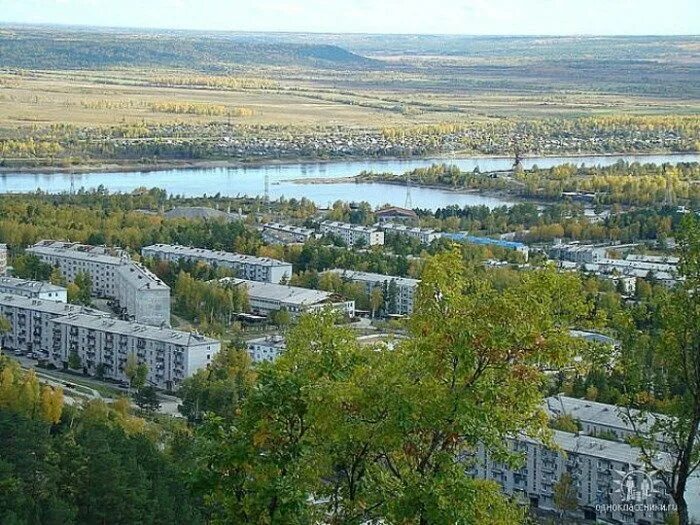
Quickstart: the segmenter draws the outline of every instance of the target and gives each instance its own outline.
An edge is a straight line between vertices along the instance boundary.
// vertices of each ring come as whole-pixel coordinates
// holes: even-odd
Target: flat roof
[[[21,290],[27,290],[35,292],[59,292],[66,291],[66,288],[46,282],[30,280],[12,277],[0,277],[0,288],[9,288]]]
[[[96,315],[108,316],[108,314],[89,308],[83,306],[56,301],[25,297],[20,295],[12,294],[4,294],[0,296],[0,305],[5,306],[13,306],[19,308],[30,310],[63,315],[76,312],[87,312]]]
[[[132,336],[140,338],[172,343],[184,346],[193,346],[205,344],[219,343],[220,341],[197,334],[165,328],[156,327],[148,325],[115,319],[110,317],[101,317],[78,313],[54,319],[54,322],[93,330]]]
[[[134,262],[130,262],[132,263],[123,265],[117,269],[120,275],[139,290],[170,290],[169,286],[168,286],[154,274],[141,265]]]
[[[314,230],[302,227],[295,226],[281,223],[264,223],[262,228],[268,229],[281,230],[279,231],[308,235],[312,235],[314,232]]]
[[[377,228],[355,224],[336,221],[331,221],[327,220],[321,222],[321,225],[328,226],[333,228],[348,229],[356,231],[360,231],[368,233],[372,233],[380,231]]]
[[[62,257],[80,260],[84,260],[95,261],[115,265],[121,264],[128,259],[127,253],[123,250],[119,248],[110,248],[103,246],[95,246],[69,242],[50,240],[43,240],[26,249],[28,252],[32,253]]]
[[[331,300],[335,294],[324,291],[293,286],[227,277],[218,281],[223,284],[232,284],[236,286],[246,286],[250,298],[256,298],[273,300],[301,305],[313,305]]]
[[[222,251],[217,251],[208,249],[188,247],[180,245],[159,244],[155,244],[142,248],[142,254],[149,251],[151,252],[167,254],[188,258],[216,261],[222,261],[234,263],[255,264],[272,267],[281,266],[291,266],[291,263],[286,262],[270,258],[261,257]]]
[[[351,280],[359,280],[359,281],[376,283],[377,282],[384,282],[394,280],[397,284],[405,286],[417,286],[420,282],[420,280],[404,277],[381,274],[376,273],[342,269],[330,269],[329,272],[338,273],[342,275],[342,276]]]
[[[529,248],[527,245],[522,243],[486,237],[481,237],[469,235],[463,232],[455,232],[453,233],[442,233],[441,236],[457,242],[463,242],[481,245],[493,245],[507,248],[524,250]]]

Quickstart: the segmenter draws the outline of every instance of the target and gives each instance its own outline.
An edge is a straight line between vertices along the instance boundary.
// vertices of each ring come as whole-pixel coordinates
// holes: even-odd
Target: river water
[[[128,192],[139,187],[161,187],[173,195],[194,196],[221,194],[225,196],[264,195],[265,174],[269,179],[269,194],[271,199],[306,197],[323,207],[337,200],[354,201],[366,201],[374,206],[389,204],[403,206],[406,202],[406,187],[391,184],[342,182],[331,184],[314,183],[315,179],[328,179],[354,176],[364,170],[368,171],[401,173],[438,162],[448,162],[470,171],[478,167],[482,172],[509,169],[513,163],[511,158],[472,157],[452,159],[371,160],[318,163],[300,163],[221,168],[196,168],[142,172],[90,173],[75,174],[49,173],[40,174],[8,173],[0,175],[0,192],[29,192],[39,190],[56,193],[82,188],[91,189],[101,185],[113,192]],[[630,162],[669,163],[700,161],[700,154],[680,154],[676,155],[633,155],[561,157],[528,157],[522,162],[526,170],[534,165],[545,168],[565,163],[606,166],[621,160]],[[452,205],[485,205],[491,207],[512,204],[508,201],[478,194],[468,194],[413,186],[411,190],[411,206],[430,209]]]

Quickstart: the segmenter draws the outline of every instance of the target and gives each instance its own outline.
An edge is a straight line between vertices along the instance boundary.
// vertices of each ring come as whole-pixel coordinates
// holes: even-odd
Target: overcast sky
[[[489,34],[634,34],[639,35],[700,34],[700,0],[0,0],[0,23],[38,23],[213,30],[254,31]]]

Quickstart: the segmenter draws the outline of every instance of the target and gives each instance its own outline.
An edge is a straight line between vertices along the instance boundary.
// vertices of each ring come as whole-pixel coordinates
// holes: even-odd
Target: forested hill
[[[35,69],[94,69],[116,67],[153,67],[194,68],[211,71],[225,71],[238,65],[249,65],[253,64],[339,68],[360,68],[378,66],[380,62],[357,55],[335,45],[253,41],[245,38],[237,38],[221,33],[204,33],[198,32],[79,29],[22,26],[0,27],[0,67],[9,67]]]

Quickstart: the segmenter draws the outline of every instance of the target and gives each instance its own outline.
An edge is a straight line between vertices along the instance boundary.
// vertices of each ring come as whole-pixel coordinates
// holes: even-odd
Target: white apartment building
[[[74,313],[89,313],[93,315],[106,315],[92,309],[53,300],[32,298],[11,294],[5,294],[0,297],[0,314],[8,320],[11,328],[8,332],[2,335],[2,348],[23,355],[30,355],[36,358],[46,360],[50,358],[49,349],[51,345],[52,332],[51,321],[55,318]]]
[[[247,342],[247,350],[253,362],[258,363],[266,361],[273,361],[286,350],[286,343],[284,337],[277,335],[273,335],[260,338],[254,339]]]
[[[554,431],[553,441],[557,448],[552,450],[540,442],[524,436],[509,440],[511,450],[524,458],[522,468],[512,468],[491,458],[482,447],[478,450],[471,474],[477,477],[495,481],[500,484],[505,493],[529,504],[533,507],[553,511],[557,510],[554,500],[554,487],[565,472],[570,474],[579,504],[579,512],[588,520],[604,520],[608,523],[658,525],[663,524],[673,509],[671,499],[660,480],[644,476],[645,469],[640,450],[624,442],[617,442],[585,435]],[[632,494],[639,494],[643,483],[647,483],[646,496],[638,501],[628,499],[628,485],[632,485]],[[669,463],[667,456],[660,456],[658,461]]]
[[[8,252],[6,244],[2,243],[0,246],[0,276],[3,276],[7,274]]]
[[[381,225],[382,230],[383,229],[385,234],[393,234],[416,239],[423,244],[430,244],[434,240],[440,238],[442,234],[432,229],[426,229],[415,227],[410,227],[402,224],[398,224],[389,222]]]
[[[218,281],[224,286],[246,286],[251,313],[267,316],[272,312],[282,309],[288,310],[292,317],[296,317],[304,313],[317,311],[329,308],[349,317],[355,317],[355,301],[344,301],[336,294],[329,292],[273,283],[253,281],[234,278],[224,278]]]
[[[376,228],[334,221],[323,221],[320,225],[320,231],[324,234],[332,234],[340,237],[347,246],[354,246],[360,242],[366,246],[384,245],[384,233]]]
[[[380,287],[384,292],[386,300],[394,304],[388,304],[389,313],[407,315],[412,313],[418,285],[420,281],[415,279],[381,274],[339,269],[333,269],[329,272],[340,274],[342,278],[346,280],[363,284],[367,294],[371,294],[372,290],[376,287]]]
[[[304,243],[313,237],[315,232],[311,229],[279,223],[267,223],[263,224],[262,237],[264,241],[273,244]]]
[[[14,294],[29,298],[33,298],[63,302],[67,302],[67,289],[47,282],[35,281],[11,277],[0,277],[0,294]]]
[[[155,387],[171,391],[177,389],[185,378],[190,377],[198,370],[209,365],[215,354],[221,350],[219,341],[196,334],[81,313],[75,313],[52,319],[51,330],[50,360],[57,366],[67,363],[71,353],[77,353],[84,373],[127,382],[124,369],[128,356],[134,354],[139,364],[144,364],[148,367],[147,383]]]
[[[591,245],[585,245],[574,243],[570,244],[557,244],[553,245],[549,252],[549,257],[553,259],[572,262],[580,264],[597,262],[605,258],[607,250],[606,247]]]
[[[275,283],[289,279],[292,275],[293,271],[291,263],[273,259],[220,251],[176,245],[157,244],[142,248],[142,257],[153,258],[176,263],[180,261],[201,262],[214,266],[229,268],[236,272],[236,277],[248,280]]]
[[[78,274],[85,273],[91,277],[93,295],[112,300],[115,309],[128,319],[150,324],[170,326],[170,288],[149,271],[131,260],[123,249],[99,247],[74,243],[49,240],[42,240],[26,250],[35,255],[46,263],[59,268],[61,272],[68,282],[73,282]]]

